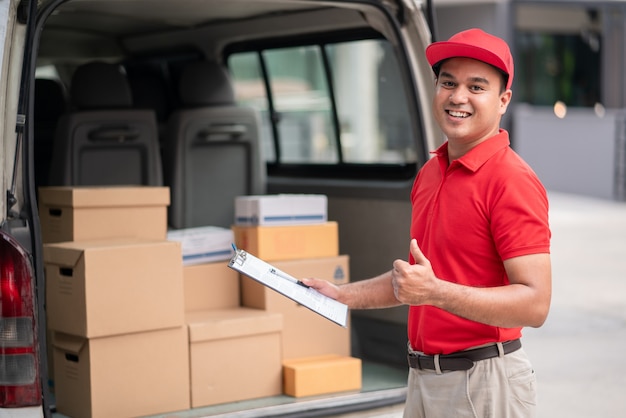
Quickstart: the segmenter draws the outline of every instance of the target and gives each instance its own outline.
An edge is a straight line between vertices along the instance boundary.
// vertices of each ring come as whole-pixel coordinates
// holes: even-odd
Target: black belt
[[[439,356],[440,371],[451,371],[468,370],[474,366],[474,362],[496,357],[500,355],[497,345],[492,345],[484,347]],[[410,353],[408,356],[408,361],[411,368],[425,369],[430,370],[436,370],[435,361],[435,356],[429,356]],[[520,338],[502,343],[503,350],[503,354],[508,354],[520,349],[522,345]]]

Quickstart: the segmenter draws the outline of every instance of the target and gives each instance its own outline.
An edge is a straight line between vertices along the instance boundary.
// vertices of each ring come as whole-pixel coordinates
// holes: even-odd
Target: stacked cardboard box
[[[166,240],[166,208],[169,201],[168,188],[138,187],[59,187],[40,189],[40,211],[44,241],[47,311],[53,349],[54,383],[57,410],[67,416],[82,417],[125,417],[145,415],[188,409],[190,405],[188,335],[184,322],[181,250],[179,243]]]
[[[165,187],[79,187],[60,186],[62,187],[43,187],[39,189],[39,213],[42,229],[43,242],[48,243],[126,237],[138,237],[161,240],[165,239],[167,227],[167,207],[169,203],[169,189]]]
[[[279,314],[240,306],[240,286],[237,272],[229,268],[226,261],[184,266],[184,294],[185,320],[189,330],[189,336],[191,395],[191,407],[199,407],[276,395],[282,393],[281,378],[281,338],[284,318]],[[254,361],[249,360],[252,354]]]
[[[284,320],[282,346],[282,353],[283,359],[289,359],[329,354],[350,355],[350,328],[344,328],[252,279],[242,275],[241,284],[242,305],[245,306],[284,314]],[[275,267],[297,278],[314,277],[327,280],[337,284],[347,283],[349,279],[348,256],[343,255],[329,257],[311,258],[271,262]]]
[[[191,407],[199,407],[281,394],[281,351],[282,315],[244,307],[240,303],[240,284],[237,272],[228,267],[228,262],[234,252],[232,248],[234,241],[233,230],[209,226],[168,231],[168,239],[180,241],[183,251],[183,275],[185,320],[189,333]],[[252,346],[254,353],[254,364],[252,368],[249,358]]]
[[[279,195],[247,196],[240,196],[235,199],[235,224],[242,226],[273,226],[315,224],[325,223],[327,219],[327,197],[323,195],[303,194],[277,194]]]
[[[191,372],[191,407],[198,407],[245,400],[282,394],[280,349],[283,315],[242,307],[226,309],[213,309],[186,313],[186,320],[189,328]]]
[[[57,410],[69,416],[99,417],[148,415],[286,393],[295,396],[360,389],[360,364],[351,360],[349,329],[341,327],[250,279],[242,278],[227,266],[228,261],[223,254],[216,255],[225,245],[225,232],[212,227],[168,232],[166,215],[169,193],[167,188],[108,187],[96,188],[41,188],[40,203],[46,268],[48,313],[53,345]],[[348,256],[338,255],[338,224],[326,220],[324,211],[323,222],[265,226],[235,226],[227,232],[239,246],[270,261],[281,269],[299,277],[318,277],[340,284],[349,281]],[[316,389],[315,380],[331,375],[339,384]],[[249,362],[253,346],[254,363]]]
[[[344,391],[357,390],[361,388],[362,366],[360,359],[345,356],[333,355],[325,355],[284,361],[284,393],[296,397],[311,396]]]
[[[239,206],[241,212],[235,214],[235,219],[245,219],[244,224],[234,225],[233,229],[237,246],[258,257],[296,278],[314,277],[340,284],[349,282],[349,256],[339,254],[338,226],[336,222],[327,221],[326,208],[320,209],[318,196],[296,195],[275,196],[246,196],[244,205]],[[241,280],[242,305],[283,315],[282,352],[284,371],[284,393],[295,396],[357,390],[361,389],[361,372],[360,361],[350,357],[350,329],[342,327],[253,280],[242,275]],[[324,390],[315,389],[320,374],[336,381],[338,385],[326,385]],[[283,219],[280,225],[262,224],[262,219]],[[312,212],[318,213],[320,221],[316,223],[310,221]],[[259,220],[258,225],[250,225],[251,220]],[[287,373],[296,378],[288,381]],[[308,219],[307,223],[298,222],[304,218]],[[298,208],[304,211],[301,215],[297,212]],[[328,355],[336,360],[329,362]],[[307,369],[307,373],[302,373],[303,366]],[[337,380],[332,376],[344,376]],[[310,370],[318,370],[318,375]]]

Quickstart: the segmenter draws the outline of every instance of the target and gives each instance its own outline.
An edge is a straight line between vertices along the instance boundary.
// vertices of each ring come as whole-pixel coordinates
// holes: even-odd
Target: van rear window
[[[318,177],[323,171],[341,177],[354,177],[366,170],[374,169],[368,177],[377,172],[389,179],[389,174],[396,178],[411,177],[415,172],[407,166],[413,167],[417,164],[416,143],[407,104],[407,98],[394,51],[390,43],[383,39],[364,39],[342,42],[266,48],[232,53],[227,60],[233,79],[238,103],[256,108],[260,112],[262,123],[261,131],[263,154],[271,174],[286,174],[307,173]],[[339,170],[332,167],[343,166]]]

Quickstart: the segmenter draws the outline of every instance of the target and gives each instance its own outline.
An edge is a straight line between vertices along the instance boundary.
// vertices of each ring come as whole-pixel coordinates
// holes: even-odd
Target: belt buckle
[[[408,353],[407,357],[408,363],[410,368],[416,368],[421,370],[422,369],[419,359],[420,361],[420,355],[416,353]]]

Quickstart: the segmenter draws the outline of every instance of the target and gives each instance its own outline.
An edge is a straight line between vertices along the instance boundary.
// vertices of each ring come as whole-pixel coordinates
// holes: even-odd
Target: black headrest
[[[214,62],[205,61],[188,64],[183,71],[179,84],[179,92],[180,98],[184,106],[191,106],[195,107],[223,105],[231,105],[235,103],[235,97],[233,88],[229,74],[223,66]]]
[[[84,110],[103,109],[111,109],[130,108],[132,105],[132,95],[128,81],[120,66],[118,65],[101,62],[93,62],[84,64],[77,68],[73,76],[70,90],[70,94],[72,105],[78,109]]]
[[[63,86],[59,81],[51,79],[41,79],[39,78],[35,80],[34,103],[34,114],[35,120],[39,123],[55,123],[66,110],[68,106],[66,94]]]

